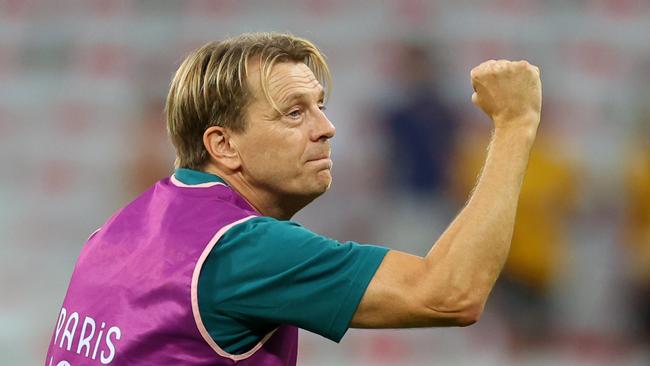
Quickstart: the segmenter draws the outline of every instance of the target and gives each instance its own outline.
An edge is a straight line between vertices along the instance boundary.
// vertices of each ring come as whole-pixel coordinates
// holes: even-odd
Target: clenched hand
[[[525,61],[489,60],[471,70],[471,80],[474,91],[472,98],[473,103],[483,110],[493,121],[496,129],[516,127],[532,127],[536,129],[539,123],[542,102],[540,72],[539,68]]]

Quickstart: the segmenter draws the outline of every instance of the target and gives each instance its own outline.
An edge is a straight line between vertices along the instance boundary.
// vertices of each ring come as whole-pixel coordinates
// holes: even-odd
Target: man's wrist
[[[536,132],[540,121],[540,117],[538,113],[531,113],[521,116],[508,118],[498,117],[494,119],[495,133],[506,135],[512,135],[524,137],[527,136],[533,139],[535,138]]]
[[[532,146],[535,140],[537,131],[537,125],[522,121],[521,123],[513,123],[507,126],[495,126],[493,136],[493,141],[516,141],[521,143],[525,146]]]

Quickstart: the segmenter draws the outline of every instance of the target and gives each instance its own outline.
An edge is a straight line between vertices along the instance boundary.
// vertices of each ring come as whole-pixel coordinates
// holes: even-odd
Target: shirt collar
[[[224,184],[227,184],[223,179],[213,174],[191,169],[185,168],[178,168],[175,172],[175,177],[182,183],[188,185],[195,185],[216,182]]]

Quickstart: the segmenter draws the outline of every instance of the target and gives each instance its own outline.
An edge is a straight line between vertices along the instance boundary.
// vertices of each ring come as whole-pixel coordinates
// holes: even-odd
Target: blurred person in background
[[[459,124],[452,110],[438,93],[443,89],[437,77],[443,66],[433,61],[430,50],[423,45],[415,42],[407,42],[397,46],[395,65],[396,79],[393,86],[395,90],[383,111],[385,131],[389,146],[390,157],[386,171],[390,171],[401,193],[415,196],[419,199],[426,197],[439,197],[447,186],[449,166]]]
[[[309,41],[286,34],[254,33],[210,43],[192,53],[181,65],[172,82],[167,104],[168,130],[177,151],[176,173],[156,184],[118,212],[90,236],[79,257],[51,339],[46,365],[100,363],[104,364],[265,365],[295,365],[298,326],[338,342],[349,328],[464,326],[477,322],[508,253],[520,188],[540,118],[541,92],[539,69],[525,62],[487,61],[472,70],[473,102],[491,118],[495,128],[482,174],[468,203],[424,258],[378,246],[336,242],[289,221],[294,214],[329,189],[332,179],[329,141],[336,131],[323,112],[330,74],[320,51]]]
[[[423,254],[428,250],[427,242],[431,232],[442,232],[449,220],[460,207],[449,201],[447,191],[451,159],[456,143],[459,121],[453,109],[441,95],[445,88],[440,77],[447,68],[439,58],[436,48],[420,40],[406,40],[391,46],[388,56],[388,76],[387,95],[377,102],[373,114],[374,124],[380,133],[378,137],[382,140],[382,157],[377,163],[387,196],[382,202],[386,210],[394,213],[396,217],[386,217],[387,221],[381,224],[381,237],[394,242],[402,242],[401,238],[409,238],[400,249]]]
[[[552,105],[546,104],[542,131],[531,153],[526,180],[522,188],[509,256],[495,291],[495,299],[501,306],[497,311],[503,312],[503,318],[512,332],[510,339],[513,350],[524,350],[545,345],[552,335],[554,318],[551,306],[551,293],[561,276],[570,242],[570,223],[576,208],[580,173],[575,162],[562,152],[561,120]],[[450,189],[460,202],[472,187],[481,167],[481,162],[485,155],[486,127],[478,128],[478,123],[470,122],[463,130],[454,164],[455,171]]]
[[[634,325],[638,332],[639,339],[646,344],[650,344],[650,119],[648,112],[648,103],[642,108],[647,111],[642,114],[636,126],[635,132],[627,145],[628,149],[624,175],[624,179],[626,190],[626,200],[623,230],[623,242],[629,258],[632,280],[632,303],[634,311]]]

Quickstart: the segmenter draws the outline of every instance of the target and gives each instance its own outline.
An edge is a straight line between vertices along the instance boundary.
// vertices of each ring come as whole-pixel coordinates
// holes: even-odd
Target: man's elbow
[[[474,298],[466,294],[449,297],[443,302],[438,302],[433,306],[428,307],[435,312],[434,316],[444,318],[444,326],[466,327],[474,324],[479,321],[482,315],[485,303],[484,299]]]
[[[455,326],[462,327],[466,327],[474,324],[478,322],[482,316],[483,310],[483,306],[477,306],[473,306],[459,313],[455,320],[456,322]]]

